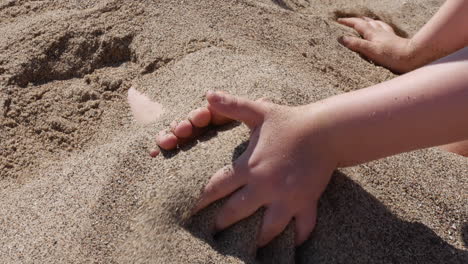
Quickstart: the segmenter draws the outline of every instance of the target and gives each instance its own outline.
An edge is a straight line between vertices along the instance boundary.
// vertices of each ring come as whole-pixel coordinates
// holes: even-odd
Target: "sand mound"
[[[336,17],[354,14],[371,14],[394,24],[403,33],[413,34],[437,9],[442,1],[340,1],[273,0],[205,1],[33,1],[8,0],[0,3],[0,98],[0,232],[0,260],[8,263],[466,263],[468,238],[468,167],[465,158],[431,149],[404,154],[337,172],[320,203],[318,225],[311,238],[300,248],[294,250],[292,225],[267,248],[256,252],[254,243],[262,211],[215,236],[211,232],[213,217],[222,200],[190,219],[189,212],[203,186],[215,171],[235,159],[245,148],[248,132],[244,126],[235,124],[210,132],[192,144],[153,160],[146,153],[157,131],[166,127],[174,119],[181,119],[192,109],[205,103],[203,96],[207,89],[223,90],[252,98],[269,97],[278,102],[291,105],[304,104],[336,94],[368,86],[395,77],[392,73],[365,60],[339,45],[335,40],[341,35],[355,33],[333,21]],[[127,100],[127,93],[131,86],[164,106],[164,114],[158,122],[143,126],[133,120]]]

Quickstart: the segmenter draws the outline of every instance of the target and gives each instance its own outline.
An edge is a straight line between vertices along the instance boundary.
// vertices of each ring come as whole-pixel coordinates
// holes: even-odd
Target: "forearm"
[[[415,68],[421,66],[452,53],[468,45],[468,0],[447,0],[439,10],[423,28],[410,40],[409,45],[411,61],[415,64]]]
[[[332,97],[314,104],[314,107],[321,109],[321,119],[331,137],[330,143],[338,162],[338,166],[349,166],[412,150],[445,144],[462,140],[468,137],[468,49],[464,49],[451,57],[444,59],[445,63],[436,63],[386,82],[361,90]]]

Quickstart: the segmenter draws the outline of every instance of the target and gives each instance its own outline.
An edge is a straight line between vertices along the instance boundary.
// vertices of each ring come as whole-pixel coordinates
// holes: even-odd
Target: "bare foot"
[[[468,140],[466,140],[464,141],[458,142],[441,146],[439,147],[443,150],[457,154],[467,157],[468,157]]]
[[[376,63],[398,73],[404,73],[415,69],[420,66],[416,64],[412,55],[411,57],[411,43],[410,39],[400,37],[396,34],[391,26],[381,21],[365,17],[359,18],[354,17],[350,18],[341,18],[337,20],[339,23],[352,28],[356,30],[363,38],[359,38],[350,36],[345,36],[339,39],[339,42],[346,47],[361,54]]]
[[[204,132],[207,126],[212,125],[222,125],[231,122],[232,120],[217,113],[208,106],[206,107],[201,107],[189,113],[188,118],[178,123],[174,121],[170,124],[170,129],[161,131],[159,133],[156,137],[156,142],[160,149],[169,150],[175,149],[179,145],[183,144],[200,135]],[[152,157],[156,157],[159,153],[159,149],[154,149],[149,152]]]

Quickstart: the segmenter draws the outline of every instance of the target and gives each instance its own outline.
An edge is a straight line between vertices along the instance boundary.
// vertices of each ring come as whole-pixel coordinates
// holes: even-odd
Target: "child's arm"
[[[352,27],[358,31],[364,39],[352,37],[345,37],[341,39],[341,43],[352,50],[360,53],[379,64],[397,72],[407,72],[420,67],[454,52],[468,45],[468,0],[448,0],[424,27],[411,39],[405,39],[397,36],[390,27],[385,23],[367,18],[344,18],[337,21],[343,24]]]
[[[336,133],[334,143],[341,166],[353,165],[399,153],[468,139],[468,47],[454,54],[421,69],[369,88],[333,97],[320,102],[326,113],[327,121]]]
[[[296,107],[280,106],[261,101],[256,102],[220,93],[208,93],[207,97],[210,107],[223,116],[242,121],[253,129],[248,148],[234,164],[218,171],[210,180],[195,211],[202,209],[214,201],[233,193],[216,217],[216,229],[221,230],[252,214],[261,207],[267,207],[257,244],[262,247],[284,230],[289,221],[295,218],[296,238],[297,245],[305,241],[315,225],[318,200],[328,183],[333,170],[341,166],[349,166],[403,152],[462,140],[468,137],[468,48],[440,62],[436,63],[384,83],[365,89],[332,97],[306,106]]]

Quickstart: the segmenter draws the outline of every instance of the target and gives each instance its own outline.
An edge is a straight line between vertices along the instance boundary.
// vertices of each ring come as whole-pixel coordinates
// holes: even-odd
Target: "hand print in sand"
[[[135,88],[131,87],[128,91],[128,102],[130,106],[133,115],[136,121],[141,124],[148,124],[152,123],[156,121],[161,117],[164,112],[163,106],[159,103],[155,102],[150,99],[145,95],[136,90]]]

